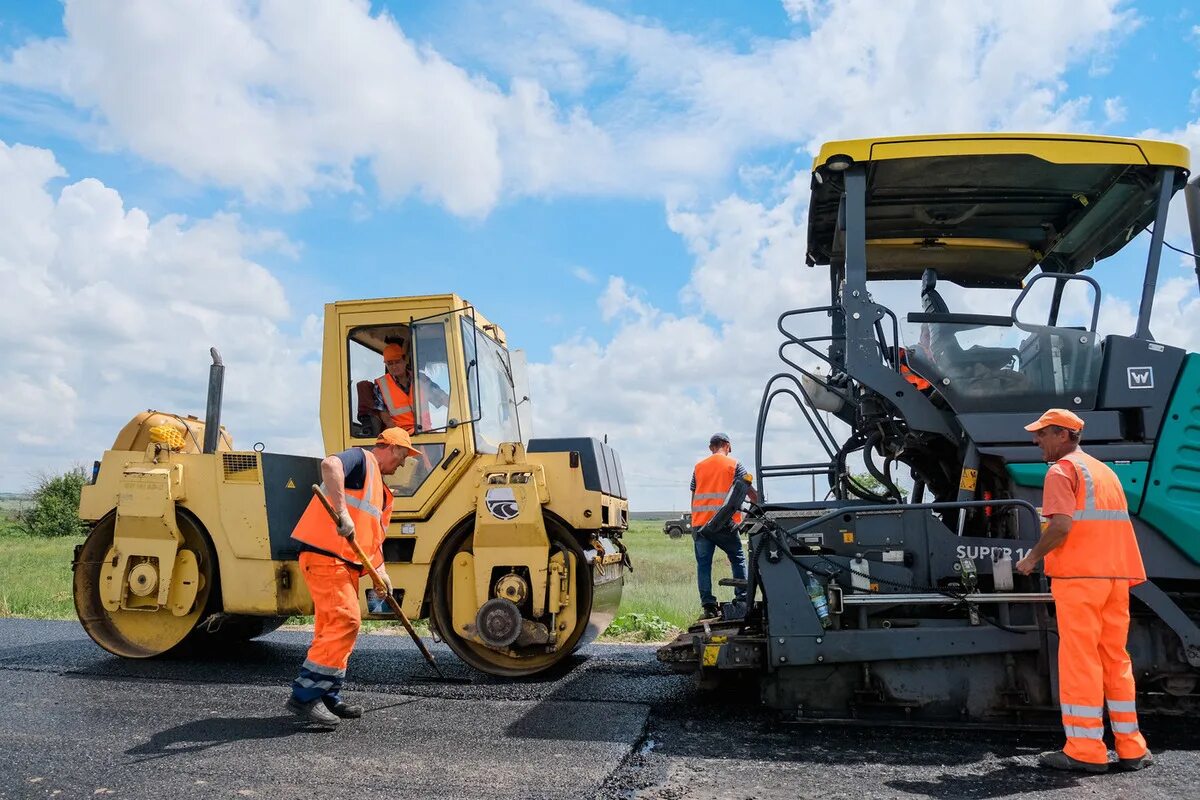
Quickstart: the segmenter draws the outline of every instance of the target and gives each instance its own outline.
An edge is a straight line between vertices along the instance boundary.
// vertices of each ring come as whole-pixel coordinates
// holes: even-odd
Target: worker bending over
[[[730,562],[733,577],[744,582],[735,591],[735,600],[745,602],[746,558],[737,530],[742,518],[740,511],[734,514],[730,524],[722,530],[701,535],[699,531],[720,509],[735,481],[745,479],[747,472],[742,464],[731,456],[731,446],[728,434],[717,432],[710,439],[710,455],[696,464],[691,481],[691,522],[697,566],[697,578],[703,619],[719,617],[720,608],[712,591],[712,560],[717,547],[725,552]],[[757,494],[752,487],[747,495],[751,501],[757,501]]]
[[[1058,633],[1059,700],[1067,742],[1062,750],[1042,754],[1038,763],[1048,768],[1104,773],[1109,767],[1104,737],[1103,710],[1107,706],[1120,770],[1138,770],[1152,763],[1152,756],[1139,730],[1135,704],[1136,690],[1131,661],[1126,648],[1129,625],[1129,587],[1145,581],[1146,576],[1123,489],[1116,474],[1102,462],[1083,452],[1079,447],[1084,421],[1068,410],[1051,409],[1024,429],[1031,431],[1047,462],[1052,462],[1045,480],[1042,515],[1049,520],[1037,545],[1015,567],[1028,576],[1044,556],[1056,610]]]
[[[353,537],[376,568],[389,594],[393,588],[384,566],[382,547],[394,499],[382,476],[392,474],[412,455],[421,455],[412,446],[407,431],[394,427],[382,431],[372,449],[354,447],[326,458],[321,462],[322,488],[338,518],[336,525],[315,494],[293,531],[292,538],[300,542],[299,566],[313,601],[315,621],[313,640],[285,707],[321,727],[333,729],[342,718],[360,718],[363,708],[345,703],[339,696],[347,666],[361,623],[359,587],[363,569],[349,541]]]

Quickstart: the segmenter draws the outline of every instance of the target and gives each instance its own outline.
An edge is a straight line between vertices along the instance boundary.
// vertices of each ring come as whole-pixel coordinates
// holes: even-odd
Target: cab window
[[[445,316],[408,324],[366,326],[353,329],[348,337],[349,388],[349,432],[352,439],[374,439],[384,428],[396,424],[394,413],[409,409],[406,427],[412,436],[414,447],[422,452],[422,458],[409,458],[404,466],[386,479],[396,497],[412,497],[442,458],[445,449],[444,442],[426,438],[445,430],[449,411],[451,386],[446,345],[446,320]],[[385,361],[385,350],[390,358]]]
[[[473,420],[476,451],[483,453],[496,453],[501,443],[521,441],[512,373],[507,349],[489,336],[478,330],[471,319],[462,317],[462,328],[471,416]]]

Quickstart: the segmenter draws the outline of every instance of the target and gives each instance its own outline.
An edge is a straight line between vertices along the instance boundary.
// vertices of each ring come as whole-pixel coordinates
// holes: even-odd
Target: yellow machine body
[[[406,615],[429,618],[464,661],[494,674],[528,674],[550,666],[605,627],[615,613],[628,561],[619,537],[627,525],[627,504],[615,452],[592,439],[536,440],[522,445],[518,424],[523,387],[516,387],[503,333],[456,295],[335,302],[326,306],[321,401],[322,431],[327,452],[372,445],[379,426],[365,407],[370,380],[383,374],[382,349],[389,341],[408,339],[415,384],[431,387],[416,402],[430,411],[412,441],[422,453],[386,479],[395,500],[384,551],[387,568]],[[312,613],[312,602],[298,567],[298,545],[289,535],[319,478],[319,458],[236,450],[222,428],[214,452],[202,452],[205,422],[147,411],[131,421],[99,463],[94,482],[84,488],[80,516],[93,524],[92,536],[76,552],[75,598],[80,619],[98,644],[123,656],[142,657],[172,649],[196,629],[252,636],[266,629],[263,622]],[[363,617],[387,618],[391,613],[368,604],[369,578],[359,586]]]

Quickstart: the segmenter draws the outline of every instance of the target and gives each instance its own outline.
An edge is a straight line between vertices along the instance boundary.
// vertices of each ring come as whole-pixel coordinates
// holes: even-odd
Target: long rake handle
[[[371,577],[376,592],[384,597],[394,614],[398,618],[425,659],[440,677],[444,677],[432,654],[427,648],[407,617],[395,597],[387,591],[382,579],[352,534],[348,540],[364,568]],[[335,524],[338,522],[338,516],[320,487],[314,484],[312,487],[314,494],[319,500]]]

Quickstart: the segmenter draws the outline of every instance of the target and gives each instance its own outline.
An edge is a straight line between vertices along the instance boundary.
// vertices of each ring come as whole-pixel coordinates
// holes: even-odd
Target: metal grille
[[[255,483],[261,483],[261,477],[259,467],[258,457],[256,453],[222,453],[223,467],[223,477],[226,482]]]

